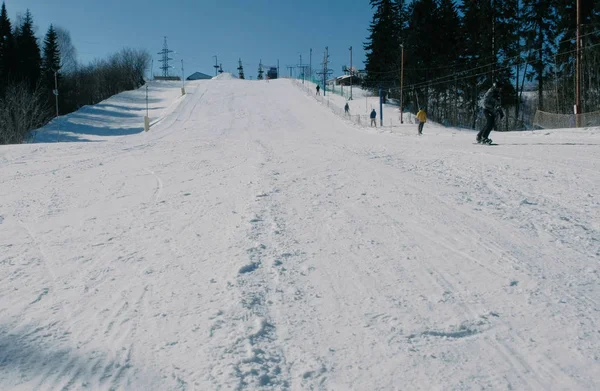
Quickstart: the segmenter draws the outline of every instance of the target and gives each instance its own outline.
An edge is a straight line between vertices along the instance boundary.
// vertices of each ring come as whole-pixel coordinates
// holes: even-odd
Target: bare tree
[[[55,30],[57,37],[58,46],[60,54],[61,72],[64,74],[68,74],[77,71],[78,66],[77,57],[77,51],[72,42],[71,36],[69,31],[61,27],[56,26]]]
[[[33,91],[30,90],[27,82],[21,82],[16,84],[12,84],[7,87],[6,93],[4,98],[0,99],[0,144],[7,144],[20,143],[26,140],[31,130],[35,129],[43,125],[50,117],[48,108],[44,103],[44,90],[39,86]]]

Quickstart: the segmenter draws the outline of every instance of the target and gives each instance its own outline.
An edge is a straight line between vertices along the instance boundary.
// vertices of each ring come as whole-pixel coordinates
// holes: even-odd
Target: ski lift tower
[[[263,74],[264,72],[263,67],[262,60],[260,60],[258,71],[257,81],[258,80],[263,80]]]
[[[242,62],[241,57],[239,60],[239,65],[237,69],[239,74],[239,79],[245,79],[244,74]]]
[[[323,64],[322,62],[323,67],[322,71],[317,72],[315,73],[323,77],[323,96],[327,95],[326,94],[326,82],[328,77],[333,73],[332,69],[328,68],[329,57],[328,52],[328,47],[326,47],[325,50]]]
[[[302,56],[300,53],[300,62],[296,66],[299,70],[300,75],[302,78],[302,83],[304,84],[306,77],[306,72],[309,67],[310,67],[309,64],[303,64],[302,61]]]

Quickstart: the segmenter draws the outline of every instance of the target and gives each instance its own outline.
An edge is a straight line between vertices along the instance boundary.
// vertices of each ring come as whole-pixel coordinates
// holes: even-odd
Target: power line
[[[418,82],[404,87],[405,88],[418,88],[423,87],[428,85],[431,86],[439,85],[460,80],[464,80],[473,78],[487,74],[490,72],[486,71],[474,74],[470,74],[460,77],[456,77],[469,71],[476,70],[482,67],[477,67],[471,69],[467,71],[456,72],[448,75],[422,82]],[[577,49],[573,49],[562,52],[555,54],[558,55],[562,55],[575,53]],[[507,66],[496,69],[499,70],[504,70],[509,69],[513,67],[513,65],[507,65]],[[586,50],[600,45],[600,43],[596,44],[590,45],[585,48]],[[526,61],[522,64],[528,64],[535,63],[537,59],[529,61]],[[395,91],[401,88],[395,87],[388,89]]]
[[[405,68],[405,71],[415,71],[413,70],[430,71],[455,68],[465,65],[455,61],[453,64],[437,67],[425,68],[421,67],[413,68]],[[476,67],[463,70],[460,72],[467,72],[478,69],[493,66],[496,62],[490,62]],[[394,75],[399,73],[397,69],[393,70],[380,72],[370,72],[371,75]],[[523,59],[523,52],[514,56],[506,57],[502,59],[506,61],[519,59]],[[545,48],[539,49],[529,49],[528,58]],[[595,31],[581,35],[581,38],[593,35],[599,34],[600,30],[595,30]],[[478,61],[487,61],[495,58],[492,56],[486,56],[488,57],[479,58]],[[572,41],[574,39],[565,39],[556,43],[556,47],[563,43]],[[566,52],[556,54],[565,54]],[[525,63],[529,63],[529,61],[525,61]],[[585,48],[591,47],[589,45]]]

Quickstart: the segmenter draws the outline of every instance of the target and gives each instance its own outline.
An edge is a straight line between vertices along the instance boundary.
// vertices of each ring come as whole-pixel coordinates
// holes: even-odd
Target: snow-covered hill
[[[69,119],[70,136],[102,142],[32,144],[0,147],[0,390],[215,390],[576,389],[600,389],[600,128],[491,134],[497,146],[473,145],[475,133],[426,125],[421,138],[412,123],[395,129],[393,133],[354,126],[341,120],[287,80],[269,81],[214,80],[187,85],[187,96],[177,99],[178,86],[163,92],[174,96],[153,103],[155,124],[149,132],[131,131],[118,138],[102,131],[85,132]],[[86,121],[129,129],[139,122],[139,99],[131,106],[85,108]],[[121,114],[134,111],[135,119]]]
[[[181,82],[169,81],[149,81],[146,85],[136,90],[123,92],[94,105],[85,106],[76,112],[65,115],[55,119],[45,126],[34,132],[33,143],[96,141],[104,141],[109,138],[136,134],[144,132],[144,116],[148,115],[152,126],[171,113],[185,97],[181,95]],[[198,81],[187,82],[187,89],[194,89],[206,82]]]

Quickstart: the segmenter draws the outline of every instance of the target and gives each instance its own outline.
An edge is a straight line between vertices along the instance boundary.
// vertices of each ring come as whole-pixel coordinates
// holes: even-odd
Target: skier
[[[489,135],[495,124],[495,118],[497,114],[502,119],[504,115],[500,103],[500,96],[502,87],[502,83],[500,81],[496,81],[484,96],[482,104],[483,106],[483,112],[486,118],[486,123],[482,130],[477,134],[476,143],[490,144],[493,142],[489,139]]]
[[[373,126],[377,127],[376,122],[376,112],[373,108],[370,114],[371,121],[371,125],[373,128]]]
[[[423,109],[419,108],[419,110],[417,114],[416,113],[416,118],[417,118],[419,122],[418,129],[418,134],[421,135],[422,135],[422,131],[425,123],[427,119],[425,111]]]
[[[316,90],[316,95],[320,95],[320,87],[317,83]]]
[[[345,114],[348,115],[349,115],[349,104],[346,102],[344,109],[345,110]]]

